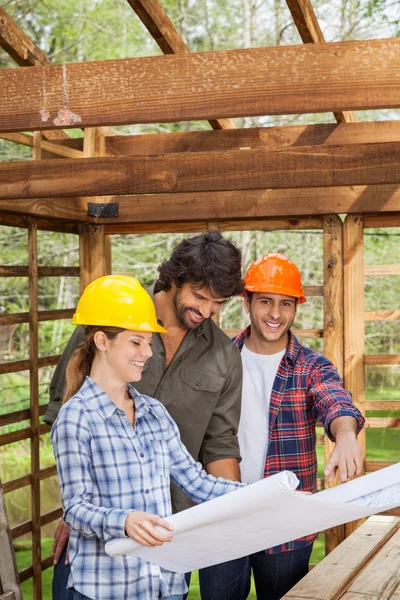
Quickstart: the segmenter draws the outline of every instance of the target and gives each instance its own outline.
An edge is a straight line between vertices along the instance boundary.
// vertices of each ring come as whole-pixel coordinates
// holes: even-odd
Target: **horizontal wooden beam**
[[[130,135],[107,137],[106,142],[107,153],[115,155],[133,155],[166,154],[173,152],[193,152],[266,148],[271,149],[285,148],[293,146],[333,145],[385,142],[400,142],[400,121],[384,121],[380,122],[368,122],[271,127],[248,128],[232,130],[182,132],[177,133]],[[74,146],[75,149],[81,149],[82,139],[66,140],[61,145]]]
[[[383,276],[400,275],[400,265],[396,264],[389,265],[369,265],[365,267],[365,276]]]
[[[0,363],[0,374],[5,374],[22,371],[29,370],[30,364],[29,359],[24,360],[5,362]],[[59,361],[60,355],[52,355],[50,356],[42,357],[38,358],[38,368],[56,365]]]
[[[41,218],[39,217],[35,220],[38,230],[44,230],[57,231],[65,233],[79,234],[79,224],[75,221],[71,221],[73,215],[69,214],[68,220],[61,221],[54,218]],[[0,225],[15,227],[28,228],[30,218],[27,213],[13,214],[13,212],[2,212],[0,209]]]
[[[369,311],[365,312],[364,317],[365,321],[384,320],[400,320],[400,310],[382,310],[378,311]]]
[[[400,107],[400,38],[389,39],[301,45],[176,55],[48,66],[31,69],[5,69],[0,72],[0,89],[7,91],[0,96],[0,132],[43,130],[59,127],[79,127],[157,122],[168,122],[277,114],[309,113],[344,110],[395,108]]]
[[[400,210],[400,187],[395,184],[382,185],[250,190],[222,192],[204,192],[126,196],[26,199],[0,200],[0,210],[23,215],[24,220],[29,216],[88,222],[100,222],[106,224],[110,233],[115,232],[124,233],[125,226],[130,223],[141,230],[148,224],[151,229],[161,232],[163,222],[176,226],[178,231],[183,231],[181,223],[203,221],[205,230],[208,221],[218,221],[223,230],[237,230],[240,225],[237,221],[247,219],[242,228],[263,228],[266,224],[250,221],[282,216],[283,221],[282,227],[278,221],[271,222],[271,227],[291,229],[304,226],[299,220],[301,215],[311,215],[363,213],[380,210],[388,212]],[[111,217],[99,219],[88,217],[88,202],[100,202],[118,203],[118,218]],[[378,311],[377,319],[390,318],[385,316],[385,311]],[[53,226],[62,231],[62,222],[53,221]],[[372,320],[372,313],[365,318]],[[46,228],[51,228],[51,221]]]
[[[0,198],[7,199],[72,196],[101,196],[115,194],[139,194],[243,190],[247,189],[342,186],[373,184],[400,184],[400,143],[357,144],[344,146],[318,146],[298,147],[277,151],[269,151],[264,149],[205,153],[177,153],[165,155],[86,158],[79,161],[67,159],[60,161],[55,160],[5,163],[0,164]]]
[[[369,355],[365,356],[365,365],[374,366],[381,366],[400,365],[400,354],[394,354],[392,355]]]
[[[179,132],[175,133],[107,136],[105,140],[107,155],[134,155],[167,154],[171,152],[193,152],[265,148],[270,149],[286,148],[292,146],[331,145],[339,145],[359,143],[394,142],[400,142],[400,121],[383,121],[379,122],[368,122],[268,127],[244,128],[231,130]],[[57,142],[57,147],[66,147],[82,151],[83,147],[83,138],[75,138]],[[31,137],[24,134],[15,133],[13,134],[1,134],[0,138],[11,139],[18,143],[25,143],[25,137]],[[54,158],[42,149],[42,158]]]
[[[79,267],[70,267],[58,266],[52,267],[46,266],[38,267],[38,277],[79,277],[80,273]],[[0,265],[0,277],[29,277],[29,267],[22,265],[11,265],[13,266]],[[56,311],[45,311],[51,314],[56,314]]]
[[[57,310],[39,311],[38,314],[38,321],[41,322],[53,320],[60,320],[73,318],[72,317],[75,312],[75,309],[55,309]],[[15,324],[28,323],[29,321],[29,312],[25,312],[21,313],[1,314],[0,317],[0,326]],[[0,419],[1,422],[1,416]]]
[[[365,410],[378,411],[389,411],[400,410],[400,401],[384,400],[371,400],[369,401],[363,402],[363,407]]]
[[[383,418],[381,417],[370,417],[366,419],[365,426],[369,428],[400,428],[400,418],[392,417]]]

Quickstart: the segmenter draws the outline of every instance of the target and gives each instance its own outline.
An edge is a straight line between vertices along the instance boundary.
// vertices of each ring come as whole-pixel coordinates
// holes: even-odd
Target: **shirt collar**
[[[301,344],[293,333],[289,329],[288,336],[289,342],[284,357],[287,361],[291,362],[293,366],[296,362],[296,361],[301,348]],[[242,349],[246,338],[250,335],[251,331],[251,325],[248,325],[245,329],[240,332],[233,340],[236,345],[241,349]]]
[[[81,388],[81,392],[88,397],[88,401],[92,406],[104,420],[108,419],[118,410],[120,410],[96,382],[88,376],[87,376]],[[146,400],[144,396],[137,391],[132,384],[128,383],[127,386],[127,390],[129,394],[134,401],[135,405],[135,416],[138,417],[151,411],[156,418],[158,416]]]

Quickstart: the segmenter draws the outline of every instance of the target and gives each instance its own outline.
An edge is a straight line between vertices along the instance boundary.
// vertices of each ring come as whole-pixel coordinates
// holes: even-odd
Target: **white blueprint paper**
[[[395,465],[311,496],[306,496],[295,491],[298,484],[297,477],[293,473],[285,471],[213,500],[199,505],[167,518],[175,528],[173,541],[156,548],[148,548],[128,538],[116,538],[106,543],[106,551],[112,556],[124,554],[134,555],[170,570],[183,573],[241,557],[316,532],[347,522],[400,506],[400,463]]]

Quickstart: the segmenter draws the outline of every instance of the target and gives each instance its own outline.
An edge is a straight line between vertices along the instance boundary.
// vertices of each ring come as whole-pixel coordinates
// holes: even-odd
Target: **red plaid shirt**
[[[352,403],[351,394],[343,388],[341,379],[332,363],[322,355],[302,345],[293,334],[289,331],[289,342],[286,353],[280,362],[270,398],[269,417],[268,448],[265,463],[264,478],[284,470],[289,470],[295,473],[300,481],[299,490],[315,492],[317,487],[316,423],[321,421],[329,438],[334,441],[329,429],[332,420],[341,416],[353,416],[358,422],[360,431],[365,419]],[[318,534],[313,534],[267,550],[269,554],[299,549],[313,543]],[[233,340],[241,351],[247,337],[250,333],[250,325]]]

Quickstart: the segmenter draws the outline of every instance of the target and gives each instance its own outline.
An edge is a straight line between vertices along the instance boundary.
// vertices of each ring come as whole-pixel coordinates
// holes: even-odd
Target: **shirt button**
[[[147,488],[145,491],[146,494],[149,494],[150,492],[149,488],[148,490]]]
[[[161,351],[160,355],[161,353],[161,356],[165,356],[165,351]]]
[[[159,386],[159,389],[163,389],[163,385],[161,383]]]
[[[199,388],[201,386],[201,382],[199,381],[197,381],[195,385],[196,385],[196,388]]]
[[[140,453],[140,457],[143,458],[144,458],[144,453]]]

